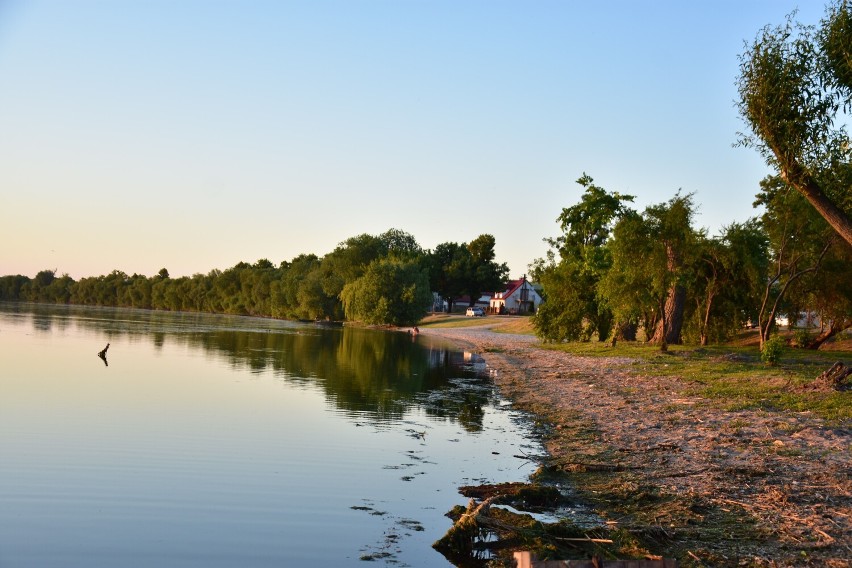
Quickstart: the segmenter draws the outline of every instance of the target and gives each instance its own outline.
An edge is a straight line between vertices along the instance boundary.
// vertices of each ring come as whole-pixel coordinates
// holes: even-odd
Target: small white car
[[[479,307],[469,307],[466,311],[466,316],[470,317],[474,317],[485,316],[485,313],[483,309]]]

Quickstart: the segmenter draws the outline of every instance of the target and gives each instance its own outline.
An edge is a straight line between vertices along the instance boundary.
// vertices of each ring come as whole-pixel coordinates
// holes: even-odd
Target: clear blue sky
[[[585,171],[606,189],[636,195],[638,208],[668,200],[679,189],[693,193],[701,209],[696,222],[711,231],[756,214],[751,205],[759,182],[769,171],[756,151],[731,147],[743,125],[735,109],[738,56],[763,25],[780,23],[797,6],[802,22],[817,23],[825,4],[781,0],[659,1],[428,1],[406,0],[269,1],[163,0],[0,0],[0,275],[55,269],[76,278],[122,271],[152,275],[165,266],[175,277],[267,258],[276,264],[302,253],[326,254],[347,237],[397,228],[413,234],[425,249],[446,241],[467,242],[486,232],[495,235],[497,256],[517,278],[547,249],[541,239],[558,235],[555,218],[582,195],[576,181]]]

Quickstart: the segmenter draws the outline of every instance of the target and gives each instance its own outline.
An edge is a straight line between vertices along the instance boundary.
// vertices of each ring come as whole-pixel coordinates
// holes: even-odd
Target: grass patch
[[[773,411],[811,412],[831,422],[841,422],[852,418],[852,392],[803,392],[799,388],[809,383],[838,360],[852,361],[852,351],[834,351],[787,350],[773,367],[762,362],[759,349],[755,346],[736,346],[726,345],[701,347],[678,345],[669,346],[669,351],[664,353],[656,346],[633,342],[619,342],[614,349],[608,343],[592,342],[545,345],[544,347],[583,356],[602,357],[627,357],[635,359],[634,367],[637,372],[644,375],[677,377],[691,385],[691,394],[699,395],[725,410],[763,409]]]
[[[500,320],[498,324],[492,328],[492,331],[499,333],[517,334],[526,335],[535,335],[532,323],[532,318],[528,316],[496,316],[495,319]]]
[[[492,331],[499,333],[534,335],[530,317],[523,316],[489,315],[482,317],[470,317],[460,314],[430,314],[418,323],[419,328],[461,328],[486,327]]]
[[[775,366],[769,367],[759,360],[753,347],[742,349],[732,357],[730,348],[717,347],[702,350],[689,356],[672,358],[663,365],[653,363],[649,365],[656,374],[680,377],[691,382],[693,392],[731,411],[743,409],[760,409],[772,411],[812,412],[822,418],[832,422],[840,422],[852,418],[852,396],[847,392],[817,392],[801,391],[800,387],[811,382],[838,358],[838,353],[804,352],[789,354]],[[847,361],[852,354],[847,354]]]
[[[680,345],[670,345],[667,353],[660,352],[659,347],[639,342],[629,342],[621,341],[613,348],[609,342],[590,341],[586,342],[556,343],[548,343],[542,344],[543,348],[561,351],[580,356],[599,357],[627,357],[647,359],[658,357],[664,362],[677,355],[695,349]]]
[[[496,316],[474,317],[469,317],[462,314],[432,314],[419,321],[418,326],[422,328],[449,328],[472,327],[478,327],[489,326],[494,323]]]

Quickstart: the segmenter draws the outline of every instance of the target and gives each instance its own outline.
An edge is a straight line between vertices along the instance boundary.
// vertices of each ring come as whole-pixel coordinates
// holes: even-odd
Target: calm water
[[[451,526],[444,513],[466,500],[456,492],[461,484],[524,480],[534,467],[515,455],[540,452],[526,426],[495,392],[479,362],[420,335],[415,341],[403,334],[224,316],[0,303],[0,567],[237,567],[310,565],[365,567],[364,556],[398,566],[450,566],[430,545]],[[95,354],[110,342],[106,364]]]

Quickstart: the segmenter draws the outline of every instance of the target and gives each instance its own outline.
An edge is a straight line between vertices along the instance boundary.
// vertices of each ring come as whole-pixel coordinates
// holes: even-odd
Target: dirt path
[[[828,428],[820,420],[807,413],[720,410],[699,397],[687,394],[690,385],[676,378],[647,376],[633,360],[621,358],[588,358],[540,348],[535,337],[495,333],[483,328],[424,328],[423,333],[442,336],[482,354],[499,387],[515,404],[547,419],[555,428],[546,448],[563,471],[576,472],[576,483],[591,496],[597,490],[606,495],[597,504],[611,519],[631,501],[641,510],[643,498],[654,517],[642,519],[673,538],[668,550],[677,550],[685,565],[852,566],[852,429]],[[586,477],[588,472],[608,469],[606,479]]]

